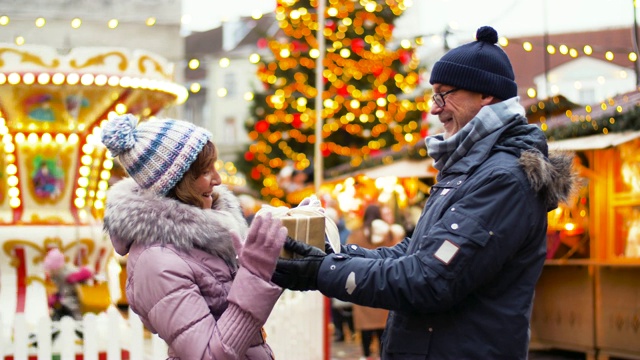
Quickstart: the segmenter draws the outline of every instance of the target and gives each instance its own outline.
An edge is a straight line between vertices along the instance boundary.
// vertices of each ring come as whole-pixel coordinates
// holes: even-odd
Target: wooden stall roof
[[[604,134],[554,141],[548,143],[550,150],[557,150],[576,151],[591,150],[604,149],[617,146],[640,137],[640,130],[630,131],[625,132]]]

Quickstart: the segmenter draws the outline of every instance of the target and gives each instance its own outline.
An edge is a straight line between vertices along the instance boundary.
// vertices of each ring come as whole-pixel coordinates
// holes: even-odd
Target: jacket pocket
[[[432,335],[432,329],[428,326],[424,320],[419,317],[412,318],[392,312],[389,316],[389,323],[384,335],[384,351],[390,354],[391,359],[426,359],[429,352],[430,343]]]

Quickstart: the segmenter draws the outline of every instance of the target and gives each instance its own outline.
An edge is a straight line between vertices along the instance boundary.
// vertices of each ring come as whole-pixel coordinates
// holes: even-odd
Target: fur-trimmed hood
[[[539,151],[532,150],[522,151],[519,162],[524,170],[533,189],[542,194],[549,210],[556,208],[559,203],[567,202],[570,197],[575,191],[578,179],[573,167],[573,154],[565,152],[550,152],[547,160]]]
[[[188,251],[195,248],[220,257],[233,265],[236,256],[230,231],[235,231],[244,240],[247,230],[247,224],[243,216],[237,199],[225,186],[216,186],[213,191],[219,196],[210,211],[182,203],[174,199],[143,190],[133,179],[128,178],[118,182],[108,190],[104,222],[104,228],[110,236],[116,252],[121,255],[127,254],[132,244],[153,245],[151,244],[172,245],[180,251]]]

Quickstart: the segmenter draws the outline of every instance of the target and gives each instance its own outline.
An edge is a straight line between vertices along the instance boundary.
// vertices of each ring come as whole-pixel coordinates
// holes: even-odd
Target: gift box
[[[318,248],[324,252],[325,250],[325,216],[301,215],[297,214],[281,217],[281,221],[288,231],[288,235],[295,240],[306,243],[310,245]],[[280,256],[284,258],[293,258],[293,253],[283,249]]]

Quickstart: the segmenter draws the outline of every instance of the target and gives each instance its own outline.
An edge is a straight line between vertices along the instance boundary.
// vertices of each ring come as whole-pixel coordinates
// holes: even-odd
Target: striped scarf
[[[465,156],[474,144],[493,132],[514,121],[521,121],[521,116],[524,116],[525,112],[524,108],[519,104],[519,97],[516,97],[494,104],[482,107],[476,116],[460,130],[448,139],[444,139],[442,134],[427,137],[426,142],[428,153],[435,161],[434,167],[441,172],[446,170]]]

